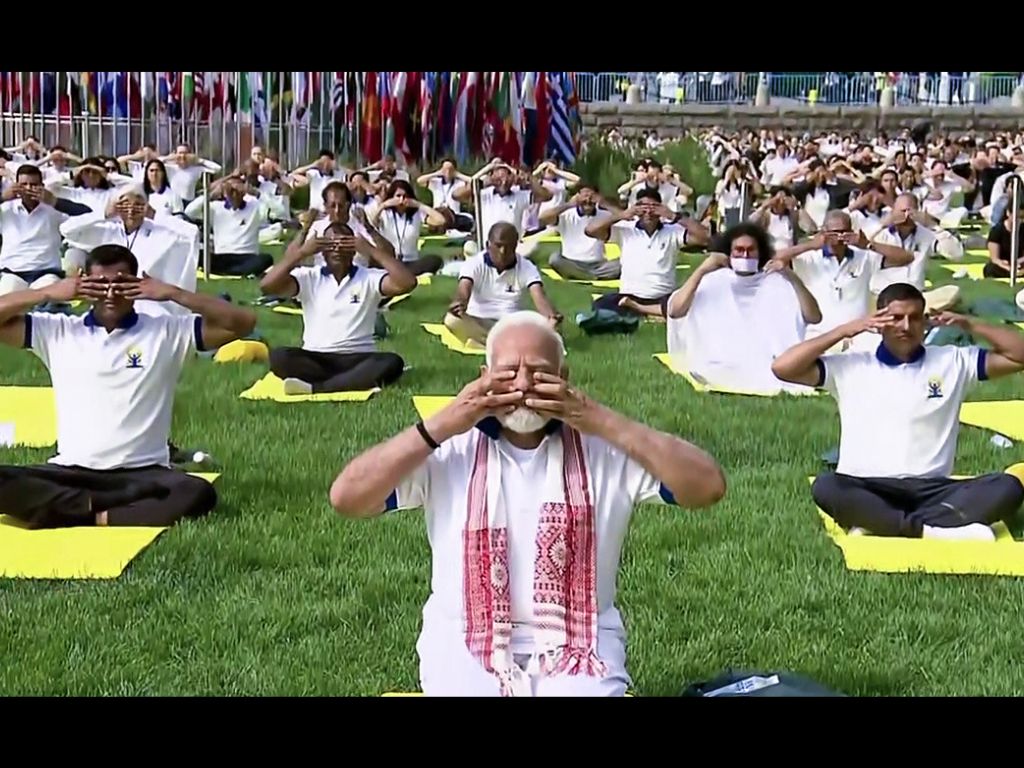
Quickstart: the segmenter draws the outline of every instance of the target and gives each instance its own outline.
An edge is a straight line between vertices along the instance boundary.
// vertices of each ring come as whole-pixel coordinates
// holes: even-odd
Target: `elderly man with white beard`
[[[431,594],[423,610],[423,628],[417,644],[422,689],[427,696],[623,696],[631,683],[626,667],[626,636],[614,598],[621,551],[634,505],[645,501],[699,509],[715,504],[726,493],[723,472],[712,457],[684,439],[642,425],[589,398],[569,383],[562,339],[541,314],[521,310],[501,318],[487,334],[486,365],[446,408],[354,458],[337,477],[330,491],[331,504],[343,517],[368,518],[399,509],[424,508],[433,564]]]

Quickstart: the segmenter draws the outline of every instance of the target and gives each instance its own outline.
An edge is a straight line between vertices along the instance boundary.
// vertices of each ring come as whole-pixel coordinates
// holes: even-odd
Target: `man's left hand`
[[[970,331],[972,320],[970,317],[950,312],[942,312],[931,317],[931,321],[936,325],[945,327],[954,326],[966,331]]]
[[[583,433],[593,433],[595,429],[593,421],[596,412],[595,403],[558,376],[537,371],[534,375],[534,384],[524,404],[542,415],[561,420]]]
[[[176,288],[155,278],[143,272],[142,277],[127,275],[120,275],[115,283],[116,289],[124,297],[134,301],[138,300],[167,301],[173,300]]]

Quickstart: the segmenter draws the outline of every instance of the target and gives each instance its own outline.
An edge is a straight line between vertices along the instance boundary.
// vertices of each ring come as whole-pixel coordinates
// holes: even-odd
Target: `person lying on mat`
[[[705,451],[682,439],[638,423],[590,399],[569,383],[562,340],[544,316],[526,310],[506,315],[489,331],[485,367],[445,409],[362,453],[346,465],[330,488],[330,504],[344,517],[369,518],[397,510],[424,508],[432,553],[432,583],[418,644],[421,689],[427,696],[623,696],[631,683],[626,662],[626,631],[616,604],[615,586],[622,545],[635,504],[647,502],[690,508],[711,507],[725,495],[726,483],[721,467]]]
[[[0,295],[27,288],[43,288],[59,281],[64,275],[61,265],[61,242],[60,225],[71,216],[79,216],[92,212],[86,205],[60,198],[44,188],[42,173],[35,165],[25,164],[16,169],[15,183],[3,190],[0,208]]]
[[[440,227],[445,224],[445,219],[440,213],[418,200],[410,183],[402,180],[395,180],[388,188],[386,199],[369,214],[369,220],[392,245],[398,257],[414,275],[438,272],[444,264],[444,260],[438,255],[420,256],[419,241],[423,226]]]
[[[716,387],[768,394],[807,389],[782,383],[771,372],[771,363],[776,356],[804,339],[807,325],[820,322],[821,314],[815,299],[792,269],[772,259],[771,241],[766,231],[754,224],[742,223],[726,231],[722,237],[730,255],[712,252],[668,301],[668,351],[678,369],[688,370],[698,381]],[[660,308],[627,303],[629,307],[643,314],[658,312]]]
[[[595,219],[599,206],[612,213],[619,211],[618,207],[607,203],[593,185],[581,184],[577,194],[567,202],[542,211],[538,220],[542,227],[556,227],[561,239],[561,250],[552,254],[549,263],[550,267],[563,277],[572,280],[603,280],[618,279],[621,271],[620,260],[610,260],[605,257],[605,245],[603,241],[587,235],[586,229]]]
[[[259,230],[272,216],[283,217],[283,211],[274,207],[274,203],[268,198],[259,199],[248,192],[248,187],[239,173],[217,180],[210,189],[209,214],[213,237],[213,251],[210,255],[210,266],[213,274],[244,277],[261,275],[273,265],[273,257],[260,251]],[[200,195],[185,207],[185,215],[191,220],[202,221],[203,216],[204,196]]]
[[[931,319],[938,326],[958,326],[992,347],[923,346],[928,324],[924,297],[916,287],[896,282],[881,291],[874,314],[847,322],[818,337],[798,344],[778,357],[771,366],[776,376],[785,381],[824,388],[834,396],[839,407],[841,438],[837,470],[817,476],[811,491],[816,504],[844,528],[885,536],[994,540],[991,524],[1012,517],[1024,499],[1024,488],[1015,476],[1001,473],[965,480],[951,479],[956,452],[960,409],[967,393],[980,382],[1024,371],[1024,336],[1008,325],[991,326],[961,315],[943,313]],[[826,355],[829,349],[864,332],[879,333],[882,339],[875,350]],[[892,404],[882,415],[878,409],[882,403]]]
[[[462,267],[455,295],[444,318],[444,325],[461,341],[483,345],[490,329],[504,316],[522,308],[523,290],[527,290],[537,310],[555,327],[563,320],[562,315],[557,312],[546,295],[540,273],[535,265],[527,259],[517,255],[519,234],[512,222],[500,222],[491,226],[485,251],[467,258]]]
[[[593,308],[610,310],[619,313],[632,313],[636,311],[624,305],[624,299],[632,300],[632,305],[660,305],[664,317],[664,307],[677,285],[676,270],[676,258],[679,250],[687,245],[704,245],[710,241],[709,232],[703,225],[679,213],[674,214],[663,204],[657,189],[643,189],[638,193],[636,205],[606,217],[595,219],[585,227],[585,235],[603,242],[614,242],[621,247],[621,286],[619,292],[604,295],[594,301]]]
[[[102,245],[87,256],[85,274],[39,290],[24,290],[0,298],[0,344],[31,350],[48,368],[55,393],[58,455],[45,466],[0,467],[0,513],[12,515],[33,528],[77,526],[167,526],[184,517],[203,516],[215,506],[216,496],[210,483],[171,468],[168,443],[175,389],[184,363],[194,351],[218,347],[250,334],[257,323],[254,312],[212,296],[193,293],[138,273],[137,259],[122,245]],[[29,313],[41,301],[69,302],[75,298],[90,302],[91,310],[82,316]],[[136,301],[179,303],[191,311],[190,315],[135,313]]]
[[[92,214],[72,219],[61,225],[61,232],[71,246],[89,251],[102,245],[127,245],[136,259],[140,270],[162,282],[189,291],[196,291],[199,248],[199,228],[177,217],[157,214],[148,204],[146,195],[140,186],[129,185],[119,191],[118,197],[110,204],[106,214]],[[136,311],[190,314],[188,307],[172,302],[138,301],[135,307]]]
[[[777,252],[774,258],[791,266],[816,299],[822,314],[822,321],[808,328],[808,337],[824,334],[841,325],[862,316],[868,310],[871,278],[883,268],[907,266],[913,262],[914,255],[900,246],[869,241],[863,231],[854,231],[848,213],[834,209],[826,214],[823,231],[803,243]]]
[[[321,237],[308,240],[300,246],[293,241],[285,255],[263,278],[260,286],[263,293],[287,298],[298,297],[302,308],[304,331],[302,348],[278,347],[270,352],[270,370],[283,381],[285,393],[291,395],[366,390],[391,384],[403,375],[404,361],[397,354],[377,351],[373,336],[378,306],[383,298],[409,293],[417,286],[416,278],[402,262],[395,258],[389,244],[376,230],[371,230],[374,242],[356,236],[349,225],[332,222]],[[324,267],[299,267],[300,262],[320,252],[326,261]],[[356,253],[384,268],[358,266],[352,262]]]

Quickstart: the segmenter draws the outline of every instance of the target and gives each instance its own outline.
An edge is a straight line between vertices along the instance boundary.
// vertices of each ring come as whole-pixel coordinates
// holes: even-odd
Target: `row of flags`
[[[402,154],[408,162],[454,156],[463,163],[473,156],[500,157],[509,163],[534,163],[550,156],[572,164],[576,156],[580,124],[574,72],[362,72],[0,72],[0,112],[67,116],[79,115],[139,119],[145,114],[186,121],[235,120],[266,130],[272,122],[332,129],[336,151],[361,155],[372,163],[386,154]]]

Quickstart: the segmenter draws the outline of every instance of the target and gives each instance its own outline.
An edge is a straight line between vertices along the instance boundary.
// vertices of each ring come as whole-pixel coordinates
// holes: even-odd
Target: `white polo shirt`
[[[837,472],[858,477],[948,477],[952,474],[959,430],[959,411],[966,394],[980,381],[985,380],[985,351],[976,347],[935,346],[922,347],[913,362],[902,363],[880,344],[876,351],[849,352],[821,357],[825,387],[837,400],[841,427],[840,454]]]
[[[620,293],[647,299],[660,298],[671,294],[676,289],[676,257],[679,249],[686,245],[688,233],[682,225],[661,223],[651,236],[639,226],[639,219],[616,222],[611,229],[609,241],[621,246],[621,281]]]
[[[635,187],[631,190],[628,200],[628,205],[632,206],[637,204],[637,199],[640,192],[649,189],[656,189],[660,196],[662,204],[668,206],[671,201],[679,194],[678,189],[675,185],[668,182],[661,183],[656,187],[652,187],[646,182]]]
[[[567,195],[568,184],[565,179],[559,177],[553,180],[547,179],[542,181],[543,186],[553,195],[550,200],[540,203],[538,213],[539,216],[560,206],[565,202]]]
[[[928,259],[934,254],[938,236],[931,230],[916,224],[915,228],[907,238],[902,238],[895,226],[891,226],[877,235],[876,242],[901,247],[914,254],[914,260],[910,265],[899,267],[890,267],[879,270],[872,278],[870,285],[871,292],[877,294],[890,284],[899,282],[912,284],[920,290],[924,290]]]
[[[91,313],[83,316],[32,313],[26,316],[26,348],[32,350],[49,370],[55,395],[58,455],[49,461],[53,464],[103,470],[170,465],[168,448],[175,389],[184,363],[193,350],[203,351],[202,320],[199,316],[129,314],[121,326],[110,333],[94,323]]]
[[[594,221],[597,216],[584,216],[580,214],[579,209],[574,207],[567,210],[560,214],[557,226],[562,242],[561,254],[563,258],[580,263],[591,264],[603,261],[605,257],[605,243],[599,239],[588,236],[585,232],[586,227]]]
[[[768,221],[767,232],[772,241],[773,247],[777,252],[793,246],[795,241],[794,234],[794,225],[789,214],[778,215],[768,210]]]
[[[431,594],[424,609],[423,640],[443,644],[448,638],[464,647],[463,596],[463,566],[468,487],[474,464],[477,438],[484,432],[487,439],[496,439],[500,461],[501,495],[507,515],[514,651],[529,653],[531,636],[529,624],[533,621],[533,587],[541,497],[551,443],[562,437],[549,434],[537,448],[529,451],[517,449],[499,436],[493,418],[446,441],[400,484],[385,504],[389,511],[423,508],[432,556]],[[634,506],[641,503],[674,504],[671,494],[638,463],[599,437],[581,435],[595,518],[598,628],[624,636],[624,628],[615,601],[621,552]]]
[[[199,228],[179,218],[164,216],[157,220],[144,219],[137,230],[128,234],[121,219],[107,219],[96,213],[71,218],[62,225],[60,230],[71,246],[88,251],[102,245],[116,244],[128,247],[138,262],[140,275],[144,272],[163,282],[194,293],[197,286],[197,270],[199,266]],[[173,302],[138,301],[135,308],[139,312],[156,313],[189,314],[189,310]]]
[[[856,210],[849,212],[851,223],[851,227],[853,231],[862,231],[869,239],[872,238],[881,230],[882,220],[891,210],[887,207],[883,207],[879,212],[874,213],[864,210]]]
[[[172,190],[184,201],[193,201],[196,197],[196,184],[201,178],[204,172],[217,173],[221,172],[221,165],[208,160],[201,160],[196,164],[183,168],[179,167],[176,161],[171,160],[165,163],[169,183]]]
[[[542,284],[541,276],[536,266],[526,258],[518,257],[513,265],[500,272],[493,264],[488,253],[484,251],[466,259],[459,274],[459,279],[466,278],[474,281],[467,309],[468,314],[474,317],[496,320],[523,307],[523,292],[534,284]]]
[[[807,338],[811,338],[828,332],[842,324],[864,316],[869,310],[871,281],[874,274],[882,269],[883,257],[876,252],[847,246],[847,255],[840,264],[835,256],[826,256],[823,250],[810,251],[799,256],[792,262],[794,270],[817,301],[822,314],[822,322],[808,327]]]
[[[393,209],[387,209],[380,214],[379,231],[393,246],[397,258],[402,261],[413,261],[419,257],[419,241],[421,230],[425,222],[425,215],[421,209],[416,209],[411,217]]]
[[[360,353],[376,351],[373,335],[378,306],[382,297],[380,285],[387,274],[386,270],[355,266],[339,283],[326,267],[299,267],[291,273],[299,288],[297,296],[301,304],[304,324],[303,350],[330,353]]]
[[[268,220],[269,208],[266,200],[262,201],[251,195],[245,195],[241,206],[235,209],[227,199],[211,201],[209,207],[213,236],[213,252],[219,255],[238,254],[255,254],[260,252],[259,230]],[[185,211],[186,216],[194,220],[201,220],[204,198],[201,196],[190,202]]]
[[[427,188],[431,193],[433,197],[433,202],[432,207],[438,209],[442,207],[446,207],[454,213],[462,213],[461,204],[453,195],[460,190],[466,183],[458,179],[448,182],[440,177],[434,177],[428,183]]]
[[[771,159],[765,160],[762,166],[765,180],[768,186],[777,186],[782,184],[786,176],[801,164],[793,155],[789,155],[783,158],[777,156]]]
[[[346,172],[340,168],[336,168],[331,174],[324,174],[319,168],[314,168],[306,171],[306,176],[309,181],[309,209],[324,211],[323,192],[327,185],[334,181],[344,182],[347,176]]]
[[[491,227],[498,222],[507,222],[515,226],[520,235],[522,235],[523,216],[531,201],[531,191],[513,187],[508,195],[502,196],[497,193],[493,186],[481,190],[480,195],[482,230],[485,240],[489,234]]]
[[[3,243],[0,249],[0,269],[7,269],[13,272],[25,272],[48,269],[60,269],[61,225],[69,216],[40,201],[30,213],[21,199],[15,199],[0,204],[0,234]]]
[[[182,213],[184,209],[184,204],[180,197],[168,186],[163,192],[153,192],[149,194],[147,202],[157,214],[162,214],[171,215]]]
[[[951,196],[962,188],[959,184],[944,179],[936,184],[933,178],[925,179],[927,194],[922,203],[922,207],[927,213],[935,218],[940,219],[950,210]],[[939,199],[929,199],[930,194],[939,193]]]
[[[56,196],[65,199],[87,206],[95,212],[105,214],[110,202],[121,193],[115,186],[108,189],[62,186],[56,186],[52,190]]]

